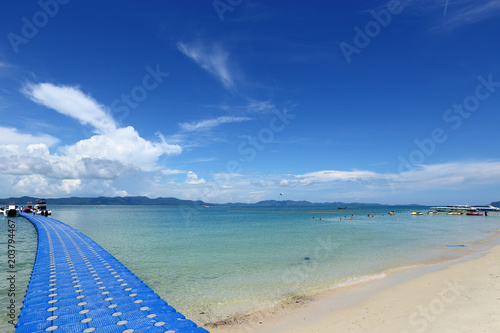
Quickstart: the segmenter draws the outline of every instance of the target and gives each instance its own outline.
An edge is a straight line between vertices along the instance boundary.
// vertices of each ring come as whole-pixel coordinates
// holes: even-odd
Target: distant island
[[[365,203],[353,202],[349,203],[343,202],[317,202],[286,200],[266,200],[253,203],[227,203],[221,204],[209,203],[199,200],[185,200],[172,197],[160,197],[152,199],[145,196],[109,197],[80,197],[58,198],[48,198],[48,205],[185,205],[208,206],[300,206],[324,206],[340,208],[358,206],[425,206],[427,205],[415,204],[394,205],[374,203]],[[35,197],[24,196],[22,197],[13,197],[0,199],[0,206],[4,206],[10,203],[14,203],[19,206],[23,206],[29,202],[36,203],[39,198]],[[500,205],[500,201],[490,203],[498,208]]]
[[[396,205],[390,205],[375,203],[365,203],[353,202],[349,203],[343,202],[320,202],[322,203],[305,201],[283,200],[265,200],[254,203],[227,203],[222,205],[252,206],[321,206],[338,207],[342,208],[346,207],[355,206],[359,207],[362,206],[423,206],[418,204]]]

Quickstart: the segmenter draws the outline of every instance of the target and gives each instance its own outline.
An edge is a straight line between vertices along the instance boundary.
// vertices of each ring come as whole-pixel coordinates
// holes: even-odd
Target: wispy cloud
[[[327,170],[322,170],[324,171],[319,171],[308,173],[301,175],[296,176],[301,179],[304,184],[308,184],[314,182],[319,182],[342,181],[360,181],[370,179],[374,179],[381,178],[383,175],[370,171],[357,171],[359,170],[351,171]]]
[[[449,2],[449,0],[446,0],[445,6],[444,7],[443,16],[446,16],[447,15],[447,11]]]
[[[447,163],[428,165],[423,165],[416,169],[398,174],[393,174],[388,177],[396,186],[410,186],[415,189],[438,189],[443,186],[454,187],[458,187],[467,186],[472,188],[480,185],[493,184],[500,184],[500,161],[478,161],[468,162],[457,161]]]
[[[496,0],[479,1],[469,0],[462,0],[447,6],[446,11],[446,17],[447,19],[444,25],[446,27],[453,27],[461,25],[474,23],[496,16],[500,15],[500,1]]]
[[[103,105],[101,105],[91,97],[85,94],[77,87],[57,85],[49,83],[42,83],[38,84],[28,84],[23,91],[28,98],[37,103],[45,106],[62,114],[78,120],[81,124],[90,125],[96,129],[100,133],[105,133],[116,129],[116,123]]]
[[[161,170],[162,177],[163,176],[168,176],[180,174],[186,173],[187,172],[182,170],[168,169],[163,169],[165,170]]]
[[[190,132],[199,131],[207,131],[212,129],[223,124],[232,123],[242,122],[252,120],[252,118],[248,117],[227,116],[224,116],[213,119],[208,119],[196,122],[186,123],[179,123],[179,126],[182,130]]]
[[[240,104],[232,104],[232,105],[224,103],[222,104],[203,104],[198,106],[208,109],[214,109],[229,112],[236,114],[257,115],[261,114],[265,115],[273,112],[278,110],[276,105],[272,101],[268,100],[256,100],[245,96],[247,102]],[[287,107],[295,108],[295,105],[287,105]]]
[[[235,88],[235,83],[234,76],[231,71],[228,60],[229,54],[223,47],[217,44],[206,45],[200,42],[190,43],[178,42],[177,45],[178,50],[188,57],[205,70],[220,81],[226,89],[231,89]]]
[[[215,157],[200,157],[202,158],[197,158],[190,161],[190,163],[204,163],[214,161],[218,159]]]
[[[436,190],[442,190],[443,187],[450,189],[459,189],[465,186],[474,187],[490,184],[500,184],[500,161],[481,161],[469,162],[457,161],[447,163],[428,165],[422,165],[413,170],[397,173],[387,174],[364,170],[343,171],[339,170],[325,170],[296,175],[292,178],[298,181],[285,183],[295,186],[316,186],[332,184],[340,182],[349,182],[352,187],[356,184],[368,186],[377,190],[409,190],[413,191]],[[289,174],[281,178],[288,181],[291,178]]]
[[[205,146],[216,141],[225,140],[226,134],[224,131],[214,131],[213,129],[225,124],[246,122],[254,120],[259,118],[273,116],[282,112],[287,112],[287,107],[283,107],[283,111],[278,110],[277,106],[270,101],[247,98],[244,103],[231,105],[227,104],[205,104],[193,106],[203,108],[206,113],[219,114],[223,111],[227,115],[214,118],[204,119],[178,123],[179,131],[168,137],[168,142],[181,144],[186,148]]]
[[[452,29],[464,25],[476,23],[500,15],[500,0],[487,0],[483,1],[469,0],[457,0],[453,1],[445,0],[437,2],[431,2],[422,0],[413,2],[419,7],[419,9],[427,12],[437,10],[443,12],[444,22],[442,22],[436,27],[433,29]]]
[[[274,110],[277,110],[276,106],[270,101],[263,101],[251,100],[244,108],[247,113],[258,113],[263,114],[271,112]]]

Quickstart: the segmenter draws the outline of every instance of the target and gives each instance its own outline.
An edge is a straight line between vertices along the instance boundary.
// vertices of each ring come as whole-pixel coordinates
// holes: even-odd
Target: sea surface
[[[341,286],[382,278],[395,269],[458,258],[476,251],[498,233],[500,226],[500,216],[490,212],[490,216],[410,215],[413,210],[428,211],[427,207],[376,206],[341,209],[336,207],[158,206],[50,206],[52,217],[74,227],[94,240],[123,263],[177,310],[201,325],[217,322],[258,310],[262,310],[296,297],[305,297]],[[16,309],[18,314],[29,280],[36,251],[37,234],[31,223],[21,217],[15,218],[16,264]],[[0,268],[2,275],[0,282],[0,332],[10,332],[13,328],[8,323],[9,288],[7,258],[8,236],[7,218],[0,217]],[[392,216],[386,214],[391,210],[397,213]],[[453,248],[447,245],[466,245]]]

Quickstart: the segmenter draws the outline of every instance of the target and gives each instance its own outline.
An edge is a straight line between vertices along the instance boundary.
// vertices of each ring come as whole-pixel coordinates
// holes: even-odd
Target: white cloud
[[[3,156],[4,158],[8,158],[11,156],[18,154],[19,148],[19,146],[15,144],[8,144],[6,145],[0,145],[0,156]]]
[[[78,160],[75,165],[78,169],[78,175],[76,175],[77,178],[94,179],[115,179],[119,177],[129,175],[134,173],[138,171],[138,170],[130,166],[125,165],[115,160],[92,158],[85,157]]]
[[[37,175],[45,177],[49,179],[76,179],[80,178],[89,179],[114,179],[118,177],[132,173],[136,170],[134,167],[125,165],[116,160],[104,159],[90,157],[63,155],[51,154],[47,146],[43,144],[34,144],[28,146],[24,152],[20,151],[15,151],[15,155],[12,155],[8,158],[0,159],[0,168],[3,174],[22,176]]]
[[[215,157],[199,157],[201,158],[197,158],[190,161],[190,163],[204,163],[214,161],[218,159]]]
[[[37,194],[46,193],[48,186],[49,188],[49,184],[48,182],[43,176],[39,175],[29,175],[19,178],[19,179],[15,185],[15,187],[21,188],[29,191],[29,193]]]
[[[58,189],[68,194],[75,192],[77,190],[78,190],[82,183],[80,179],[65,179],[61,181],[61,185],[57,187],[59,188]]]
[[[491,161],[469,162],[459,161],[454,162],[430,165],[421,165],[412,170],[407,171],[400,173],[386,174],[363,170],[348,171],[328,170],[318,171],[294,176],[300,181],[293,186],[307,186],[312,185],[320,187],[324,185],[333,187],[335,183],[348,182],[350,187],[362,186],[366,189],[370,189],[374,191],[410,191],[412,192],[419,191],[451,189],[476,188],[485,185],[500,184],[500,161]]]
[[[338,181],[351,181],[371,179],[376,179],[385,176],[374,172],[368,171],[357,171],[359,170],[351,171],[325,170],[320,171],[312,172],[297,176],[300,178],[303,183],[319,182]]]
[[[60,113],[76,119],[82,124],[90,125],[95,128],[97,134],[71,145],[64,147],[63,151],[67,157],[80,160],[84,158],[113,161],[120,163],[127,167],[131,166],[146,170],[151,170],[157,168],[156,163],[161,155],[181,154],[182,148],[178,145],[167,144],[162,134],[158,133],[159,140],[155,142],[143,139],[133,127],[117,128],[114,120],[103,105],[101,105],[91,97],[81,92],[78,88],[47,83],[29,84],[24,89],[24,93],[35,102],[48,107]]]
[[[114,131],[101,135],[95,135],[88,139],[82,140],[73,145],[63,148],[66,154],[72,156],[88,157],[102,159],[107,159],[117,161],[125,165],[131,165],[146,170],[151,170],[157,168],[156,162],[163,153],[168,155],[175,154],[180,154],[182,150],[180,146],[168,144],[161,135],[160,141],[156,142],[148,141],[140,137],[133,127],[129,127],[119,128]]]
[[[457,186],[461,187],[464,186],[475,187],[487,184],[500,184],[500,161],[481,161],[479,162],[453,162],[430,165],[423,165],[413,170],[397,174],[392,175],[388,178],[397,186],[410,185],[415,189],[430,189],[434,188],[438,189],[443,186]]]
[[[183,131],[206,131],[223,124],[239,122],[247,121],[252,120],[252,118],[246,117],[227,116],[224,116],[213,119],[208,119],[197,122],[185,123],[180,123],[179,125]]]
[[[58,85],[54,85],[50,83],[43,83],[39,84],[29,84],[24,88],[24,92],[31,100],[54,110],[62,114],[73,118],[77,120],[82,124],[86,125],[90,125],[96,129],[98,133],[106,133],[116,129],[116,124],[111,115],[108,113],[107,108],[100,104],[91,97],[80,91],[78,87],[74,87]]]
[[[5,185],[0,188],[0,197],[18,196],[27,195],[45,197],[78,196],[127,196],[128,192],[124,190],[116,189],[113,180],[91,179],[53,179],[37,174],[18,176],[0,174],[0,182]]]
[[[112,196],[110,197],[119,196],[127,196],[128,192],[124,190],[119,190],[114,187],[113,180],[98,180],[95,179],[91,180],[81,180],[81,184],[76,180],[72,182],[61,181],[58,187],[62,189],[63,188],[69,188],[73,186],[74,188],[71,193],[74,194],[84,195],[88,195],[88,193],[92,193],[92,195],[105,196]]]
[[[186,179],[185,183],[190,185],[194,185],[203,184],[206,182],[203,178],[198,179],[198,178],[197,174],[191,171],[188,171],[186,175]]]
[[[178,42],[177,45],[178,50],[188,57],[205,70],[222,82],[225,87],[230,89],[234,88],[235,84],[234,79],[228,64],[228,52],[223,49],[220,45],[214,44],[210,46],[205,45],[200,42],[188,44],[182,42]]]
[[[0,125],[0,147],[10,146],[12,148],[23,149],[29,145],[37,143],[42,143],[49,147],[54,145],[58,143],[59,139],[46,134],[35,135],[31,134],[24,133],[20,133],[17,129],[13,128],[1,127]]]
[[[167,169],[163,169],[165,170],[161,170],[162,177],[163,176],[168,176],[173,175],[186,173],[186,171],[181,170]]]
[[[29,155],[35,157],[40,157],[47,156],[50,154],[49,149],[44,143],[40,143],[36,144],[30,144],[30,145],[26,147],[26,149]]]
[[[265,180],[259,179],[260,180],[255,180],[250,183],[254,186],[261,187],[267,187],[268,185],[269,184],[264,181]]]

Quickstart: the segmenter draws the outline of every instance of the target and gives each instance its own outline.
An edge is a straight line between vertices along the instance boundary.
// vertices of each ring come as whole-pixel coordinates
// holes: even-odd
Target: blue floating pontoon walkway
[[[38,233],[38,248],[31,278],[16,328],[16,333],[58,332],[132,333],[154,332],[183,333],[208,333],[170,306],[133,273],[95,242],[77,230],[59,221],[38,215],[21,214],[35,225]]]

